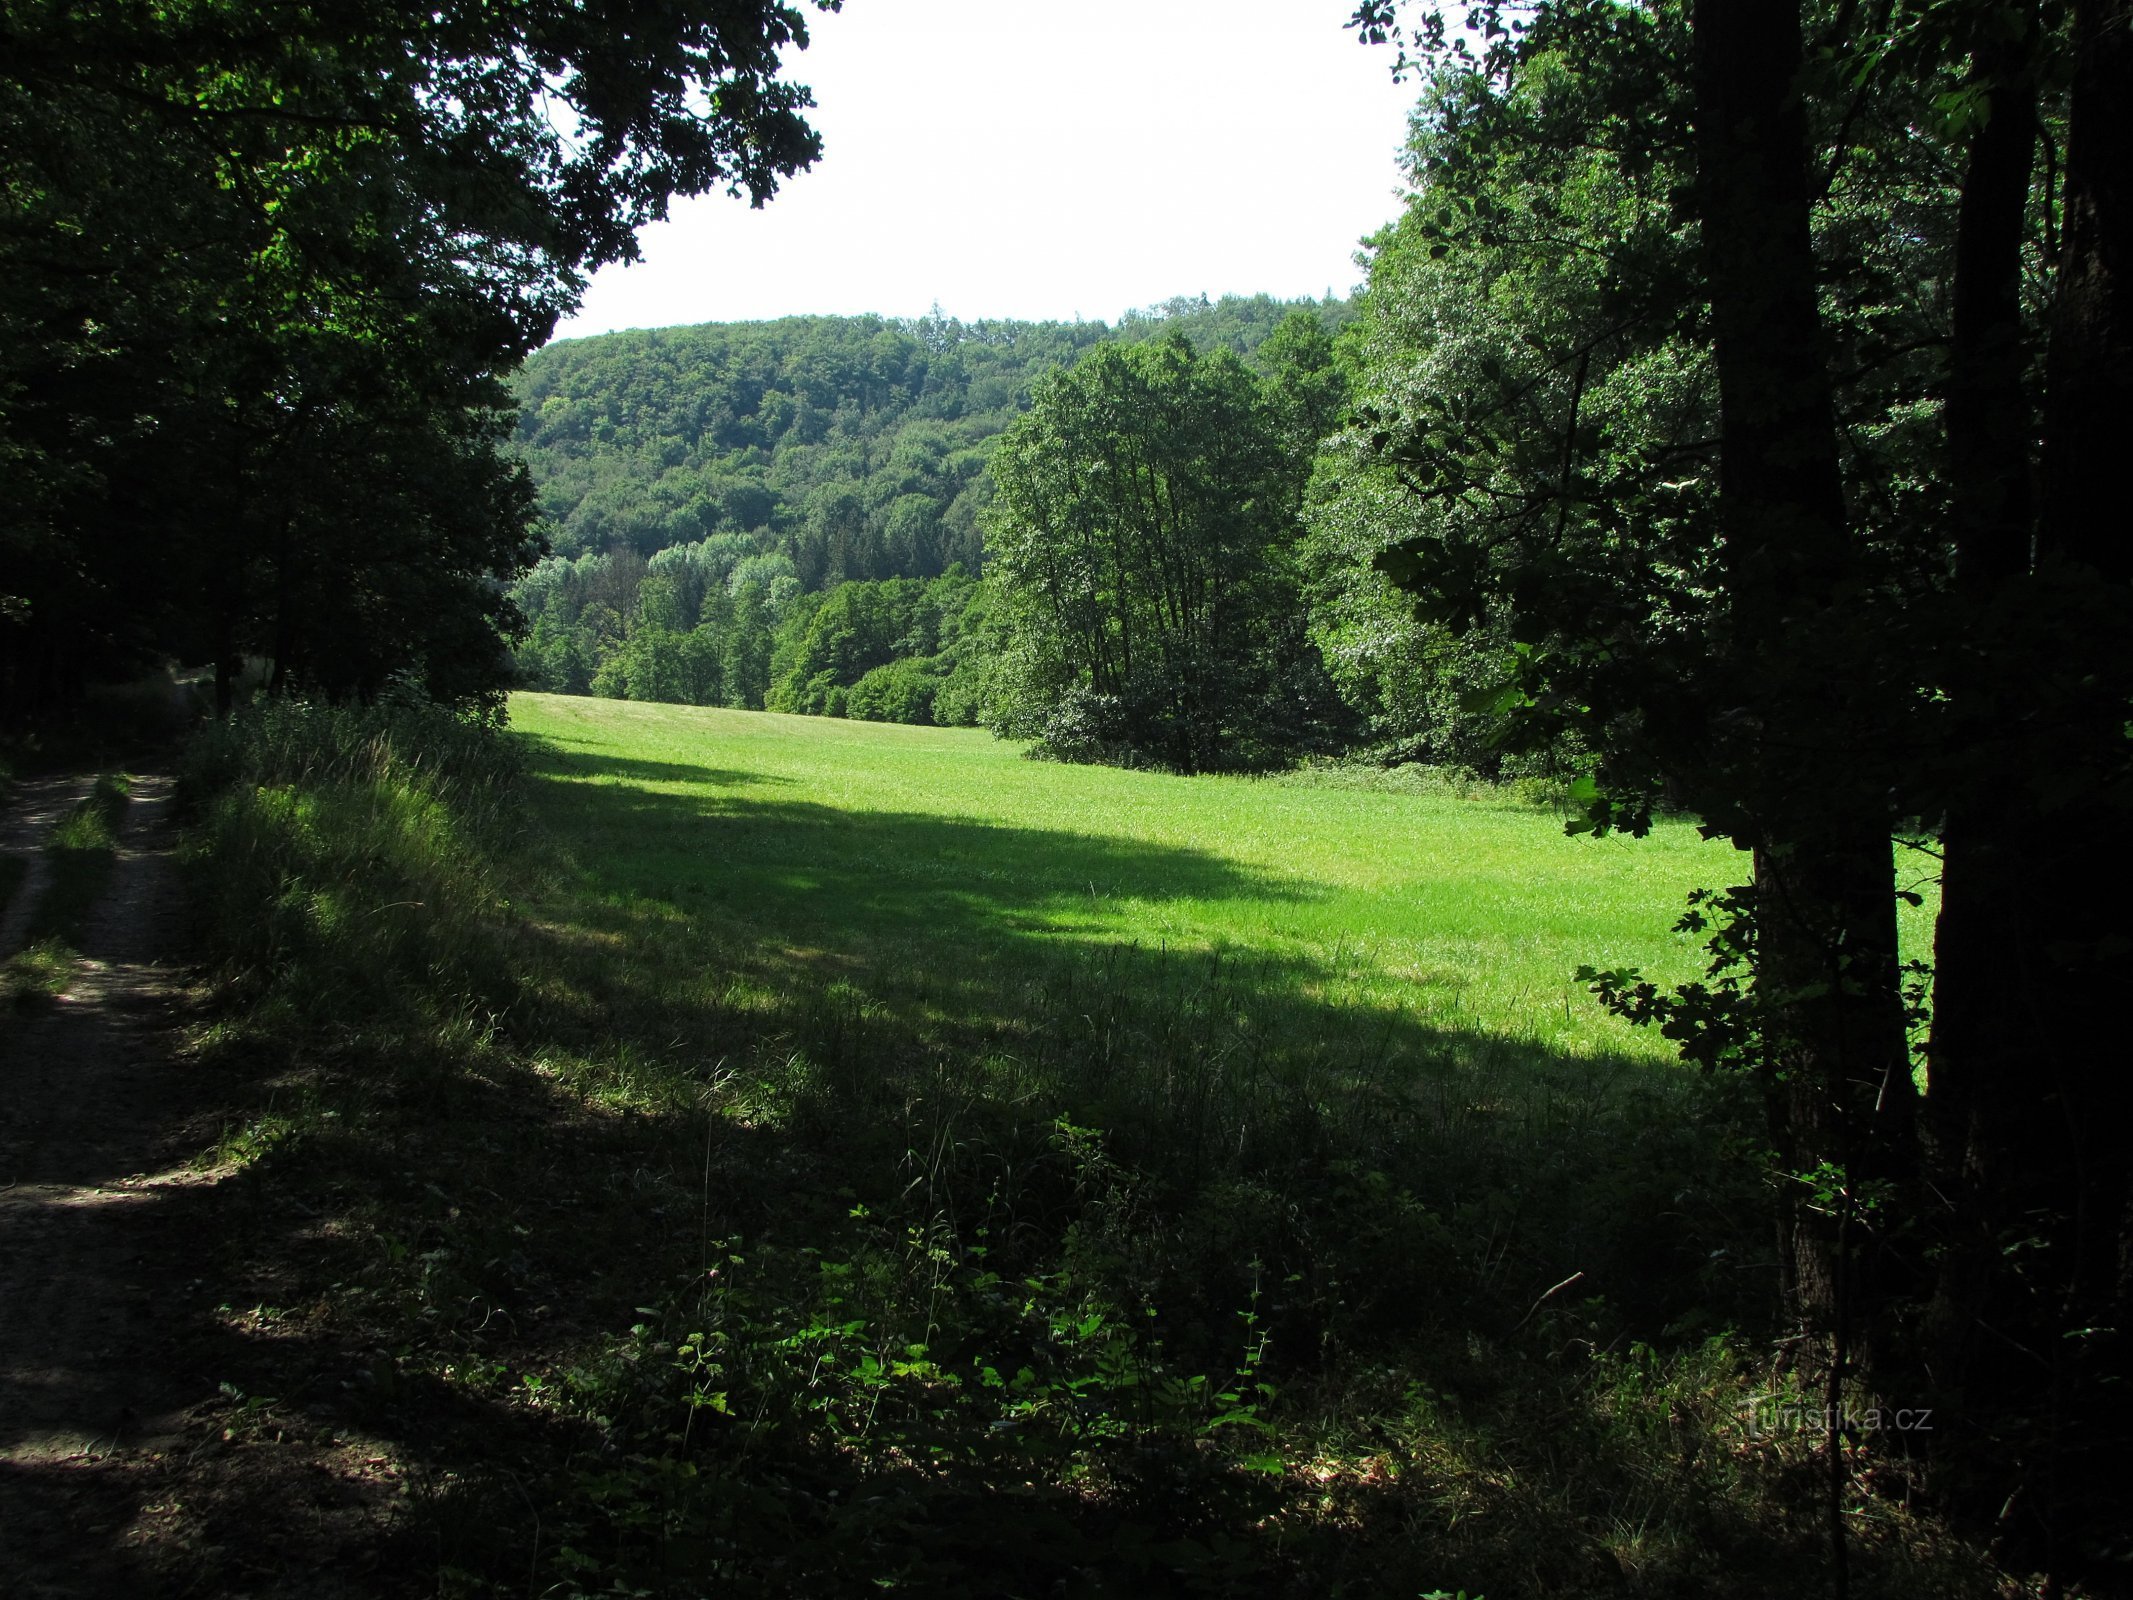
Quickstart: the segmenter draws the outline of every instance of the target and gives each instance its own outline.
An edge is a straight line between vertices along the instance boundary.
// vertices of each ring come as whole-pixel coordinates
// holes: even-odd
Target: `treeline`
[[[553,551],[566,557],[622,549],[643,557],[724,531],[754,534],[759,550],[788,555],[804,590],[820,590],[849,579],[935,576],[957,563],[979,566],[988,444],[1028,407],[1033,385],[1102,342],[1183,332],[1197,344],[1252,355],[1294,306],[1265,296],[1209,300],[1180,297],[1108,324],[859,317],[814,317],[631,332],[552,344],[528,360],[519,379],[519,447],[534,476]],[[1346,304],[1302,302],[1333,326],[1347,320]]]
[[[648,562],[628,554],[545,560],[519,589],[539,617],[519,654],[529,681],[552,691],[638,700],[967,726],[984,721],[990,677],[982,648],[991,593],[957,565],[938,577],[847,581],[828,591],[802,591],[784,555],[748,554],[740,536],[724,535],[660,551]]]
[[[1349,492],[1308,487],[1347,406],[1355,307],[1257,298],[1178,299],[1107,325],[824,317],[625,334],[553,345],[527,363],[519,446],[533,473],[554,549],[510,591],[529,623],[514,658],[521,683],[552,692],[995,728],[1065,757],[1200,768],[1263,765],[1307,752],[1367,751],[1495,772],[1506,764],[1473,694],[1505,676],[1504,641],[1428,628],[1370,563],[1390,534]],[[1082,459],[1099,460],[1107,492],[1083,494]],[[1064,566],[1055,558],[1071,536],[1081,554]]]

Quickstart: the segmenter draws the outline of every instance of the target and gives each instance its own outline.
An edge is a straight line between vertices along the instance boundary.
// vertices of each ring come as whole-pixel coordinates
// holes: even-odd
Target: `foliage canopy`
[[[504,4],[269,6],[237,0],[177,4],[11,5],[0,40],[0,451],[14,488],[0,533],[8,577],[0,615],[0,679],[13,706],[67,695],[92,673],[161,651],[231,666],[243,653],[272,655],[279,678],[338,693],[373,694],[391,673],[412,672],[449,697],[495,685],[513,614],[494,584],[532,558],[529,485],[499,448],[511,421],[501,374],[544,340],[594,265],[634,254],[633,230],[681,195],[723,185],[760,202],[820,148],[802,118],[807,92],[778,78],[780,47],[806,41],[802,13],[783,4]]]

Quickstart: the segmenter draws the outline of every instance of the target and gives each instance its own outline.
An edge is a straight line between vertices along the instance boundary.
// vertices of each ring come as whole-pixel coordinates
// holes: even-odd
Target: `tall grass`
[[[514,804],[520,762],[495,730],[430,707],[359,709],[271,703],[202,732],[187,748],[179,777],[178,803],[190,817],[193,894],[208,949],[224,977],[291,1026],[349,1022],[374,1035],[389,1023],[437,1022],[479,1002],[508,1003],[512,985],[498,948],[507,928],[505,877],[499,865],[520,832]]]

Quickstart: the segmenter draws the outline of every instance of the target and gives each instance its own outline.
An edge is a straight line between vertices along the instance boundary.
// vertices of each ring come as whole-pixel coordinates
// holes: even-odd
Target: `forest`
[[[40,1575],[65,1571],[64,1504],[221,1507],[94,1554],[92,1586],[180,1573],[235,1593],[266,1556],[227,1531],[227,1509],[315,1469],[394,1535],[375,1592],[592,1593],[2097,1595],[2133,1593],[2118,1470],[2133,1424],[2133,1162],[2121,1021],[2133,773],[2133,565],[2114,468],[2133,425],[2133,5],[2127,0],[1527,0],[1461,9],[1361,0],[1348,26],[1416,91],[1399,213],[1366,242],[1352,299],[1175,298],[1107,324],[816,316],[549,341],[558,318],[676,197],[722,188],[762,203],[822,152],[785,66],[808,18],[782,3],[308,7],[294,27],[237,0],[9,8],[0,54],[0,665],[11,810],[0,1042],[15,1062],[90,1060],[101,995],[166,1020],[196,1148],[167,1201],[222,1301],[170,1335],[219,1387],[109,1471],[0,1430]],[[182,919],[192,997],[124,998],[137,933]],[[139,686],[202,725],[144,758],[113,711]],[[40,1228],[72,1204],[34,1175],[65,1140],[1,1130]],[[169,918],[127,900],[169,791]],[[424,1487],[387,1515],[369,1464]]]
[[[521,683],[556,692],[1038,732],[1060,700],[1057,676],[1024,685],[999,659],[1028,657],[1031,633],[1000,600],[1015,586],[983,581],[993,557],[984,528],[996,495],[991,455],[1048,381],[1103,343],[1142,346],[1180,340],[1239,359],[1255,391],[1218,425],[1265,431],[1285,406],[1284,433],[1262,447],[1280,453],[1292,511],[1318,437],[1335,421],[1339,388],[1329,333],[1350,319],[1345,303],[1285,305],[1266,298],[1174,300],[1107,324],[964,323],[941,315],[897,325],[874,319],[796,319],[768,325],[661,330],[551,345],[526,365],[518,446],[531,473],[553,550],[511,589],[529,627],[515,654]],[[1302,601],[1293,579],[1268,585],[1223,631],[1286,634],[1297,658]],[[1201,755],[1218,765],[1294,755],[1286,744],[1240,737]],[[1306,685],[1329,710],[1338,702],[1323,681]],[[1332,727],[1283,730],[1325,744]],[[1293,521],[1258,537],[1289,544]],[[1208,488],[1221,501],[1244,492],[1224,482]],[[1139,410],[1163,403],[1153,391],[1128,403]]]
[[[518,450],[532,474],[551,551],[511,587],[528,629],[514,650],[519,683],[544,691],[992,728],[1058,753],[1203,769],[1275,766],[1307,756],[1418,760],[1499,775],[1568,771],[1570,741],[1538,755],[1504,750],[1465,702],[1505,675],[1507,640],[1427,629],[1369,563],[1394,526],[1333,491],[1332,463],[1305,515],[1314,464],[1342,421],[1348,378],[1335,339],[1356,320],[1352,304],[1175,298],[1109,326],[818,319],[615,335],[548,346],[524,369]],[[1058,658],[1060,617],[1028,614],[1017,561],[1044,495],[996,507],[995,451],[1007,443],[1008,470],[1061,454],[1037,429],[1066,405],[1066,385],[1128,370],[1078,362],[1102,343],[1141,347],[1183,341],[1189,359],[1111,403],[1128,430],[1138,416],[1145,469],[1182,482],[1205,469],[1210,520],[1185,535],[1221,568],[1222,610],[1191,625],[1223,636],[1218,659],[1174,664],[1168,712],[1123,702],[1166,692]],[[1264,462],[1189,463],[1190,440],[1151,425],[1221,354],[1236,357],[1250,383],[1204,419],[1218,434],[1257,435]],[[1270,513],[1241,549],[1218,552],[1233,504],[1258,496]],[[1175,704],[1178,684],[1210,684],[1221,674],[1235,704],[1190,713]],[[1164,720],[1225,730],[1184,744],[1154,728]],[[1107,600],[1120,612],[1153,600],[1124,591]]]

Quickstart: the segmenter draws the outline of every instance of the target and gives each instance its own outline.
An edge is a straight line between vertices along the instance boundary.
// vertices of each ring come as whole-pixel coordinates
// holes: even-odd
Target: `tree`
[[[1850,527],[1837,438],[1837,409],[1812,239],[1800,0],[1695,0],[1692,16],[1696,197],[1718,393],[1719,558],[1729,603],[1728,669],[1742,733],[1725,758],[1736,842],[1752,848],[1762,1065],[1785,1102],[1771,1119],[1780,1163],[1791,1173],[1833,1173],[1834,1198],[1784,1207],[1794,1292],[1817,1328],[1833,1336],[1832,1390],[1839,1393],[1848,1343],[1880,1303],[1876,1253],[1860,1248],[1888,1184],[1905,1182],[1914,1097],[1899,985],[1889,791],[1869,751],[1902,721],[1873,642],[1879,621],[1868,550]]]
[[[1008,693],[1002,726],[1040,734],[1058,754],[1151,762],[1187,772],[1244,764],[1265,747],[1268,700],[1286,663],[1268,648],[1271,626],[1296,611],[1286,549],[1293,535],[1293,476],[1273,420],[1243,364],[1223,350],[1202,356],[1180,335],[1149,346],[1105,345],[1037,386],[1031,412],[1004,436],[992,462],[997,497],[990,529],[991,569],[1006,605],[1017,685]]]
[[[0,535],[11,575],[0,619],[0,681],[13,707],[64,694],[96,665],[172,650],[229,664],[243,651],[274,655],[278,681],[367,694],[391,671],[426,672],[440,693],[496,679],[497,629],[514,621],[494,582],[526,563],[529,492],[497,450],[510,409],[498,377],[544,339],[594,266],[634,254],[634,232],[678,195],[724,185],[761,201],[819,149],[801,117],[807,93],[778,79],[778,49],[806,37],[800,13],[779,3],[729,5],[710,18],[686,4],[356,3],[293,10],[228,0],[164,7],[40,3],[9,7],[0,44],[0,452],[17,484]]]
[[[2109,1040],[2126,870],[2092,846],[2127,827],[2128,557],[2105,517],[2113,439],[2126,431],[2132,84],[2123,7],[2077,6],[2070,38],[2040,9],[1955,5],[1876,33],[1852,10],[1704,0],[1692,8],[1484,7],[1478,57],[1431,17],[1405,37],[1437,58],[1417,144],[1418,197],[1374,264],[1362,399],[1364,460],[1404,486],[1407,534],[1382,563],[1442,623],[1502,622],[1519,646],[1499,702],[1526,742],[1576,726],[1599,758],[1590,824],[1637,827],[1663,794],[1754,853],[1755,881],[1689,921],[1716,932],[1717,981],[1664,997],[1629,974],[1598,974],[1600,989],[1636,1017],[1663,1022],[1700,1061],[1751,1065],[1764,1075],[1781,1187],[1812,1203],[1784,1205],[1798,1310],[1824,1339],[1834,1397],[1850,1350],[1871,1356],[1870,1381],[1942,1395],[1936,1481],[2062,1573],[2093,1557],[2113,1515],[2080,1469],[2124,1430],[2129,1178],[2118,1127],[2129,1105]],[[1917,1121],[1902,1048],[1887,849],[1907,817],[1935,823],[1946,862],[1937,1005]],[[2063,247],[2056,249],[2054,84],[2071,79]],[[1390,33],[1390,8],[1365,6],[1364,26]]]
[[[1965,15],[1935,43],[1964,69],[1973,99],[1957,256],[1947,435],[1953,502],[1954,581],[1941,622],[1938,673],[1948,714],[1941,749],[1946,856],[1927,1110],[1929,1178],[1945,1204],[1926,1354],[1967,1417],[1957,1487],[1979,1515],[1999,1514],[2015,1462],[2020,1515],[2005,1519],[2049,1571],[2066,1571],[2119,1512],[2103,1483],[2132,1419],[2127,1330],[2133,1311],[2133,1164],[2118,1133],[2133,1105],[2120,1058],[2124,909],[2133,893],[2123,851],[2107,846],[2133,824],[2126,713],[2133,700],[2133,557],[2108,508],[2123,494],[2113,448],[2133,425],[2133,17],[2123,4],[2076,4],[2070,42],[2057,41],[2036,7]],[[2046,329],[2038,329],[2023,292],[2037,149],[2049,84],[2069,77],[2061,247]],[[2044,345],[2041,406],[2033,351]]]

